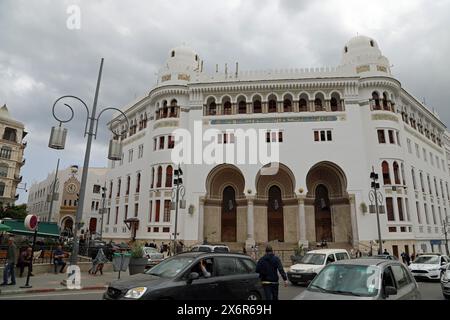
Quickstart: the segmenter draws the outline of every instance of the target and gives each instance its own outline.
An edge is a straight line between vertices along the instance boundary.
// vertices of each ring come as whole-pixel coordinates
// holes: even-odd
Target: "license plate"
[[[302,275],[292,275],[292,278],[302,278]]]

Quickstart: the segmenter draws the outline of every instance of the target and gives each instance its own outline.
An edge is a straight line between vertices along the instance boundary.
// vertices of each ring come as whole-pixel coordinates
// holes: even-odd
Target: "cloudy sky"
[[[155,75],[171,48],[184,43],[195,49],[205,62],[205,70],[213,70],[216,63],[233,65],[239,60],[241,70],[276,68],[333,66],[339,63],[342,49],[346,42],[357,33],[375,37],[382,51],[394,66],[392,71],[406,89],[438,111],[444,123],[450,124],[450,61],[450,33],[448,23],[450,16],[450,0],[381,0],[375,1],[345,0],[183,0],[114,1],[98,0],[0,0],[0,105],[6,104],[14,117],[24,122],[28,131],[26,155],[27,162],[21,173],[28,186],[46,177],[55,167],[57,157],[61,157],[63,168],[73,164],[82,165],[85,143],[82,134],[84,112],[78,108],[75,120],[70,124],[66,151],[55,151],[47,148],[50,127],[56,123],[51,115],[51,106],[57,97],[67,94],[77,95],[92,104],[100,58],[106,58],[99,100],[99,106],[121,107],[149,91],[156,81]],[[93,150],[91,166],[106,166],[108,132],[103,126]],[[80,30],[67,28],[68,8],[77,4],[81,13]],[[19,203],[26,202],[28,194],[21,192]],[[109,115],[102,120],[103,125],[108,119]]]

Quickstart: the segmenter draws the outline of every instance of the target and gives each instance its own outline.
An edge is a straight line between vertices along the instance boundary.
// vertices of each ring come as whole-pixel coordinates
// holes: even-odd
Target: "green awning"
[[[11,231],[11,227],[8,226],[4,224],[0,224],[0,232],[6,232]]]
[[[60,235],[59,226],[55,223],[43,222],[39,222],[37,236],[40,237],[47,237],[58,238]],[[18,235],[32,236],[35,233],[25,228],[23,220],[3,220],[3,224],[7,226],[11,227],[10,233]]]

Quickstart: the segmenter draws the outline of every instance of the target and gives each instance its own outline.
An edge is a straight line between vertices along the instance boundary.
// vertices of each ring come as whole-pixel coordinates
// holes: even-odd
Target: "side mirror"
[[[397,289],[394,287],[390,286],[386,286],[385,289],[385,293],[386,297],[388,297],[392,295],[397,295]]]
[[[188,281],[187,279],[188,284],[190,284],[195,280],[199,279],[200,276],[199,273],[195,272],[191,272],[188,276]]]

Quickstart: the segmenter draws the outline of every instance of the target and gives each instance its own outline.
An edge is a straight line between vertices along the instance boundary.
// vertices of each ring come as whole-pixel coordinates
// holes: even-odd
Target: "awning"
[[[11,231],[11,227],[8,226],[4,224],[0,224],[0,232],[6,232]]]
[[[40,237],[46,237],[59,238],[60,234],[59,228],[57,224],[55,223],[43,222],[39,222],[37,236]],[[3,220],[3,224],[7,226],[11,227],[10,233],[18,235],[33,236],[35,232],[26,229],[24,225],[24,221],[20,220]]]

